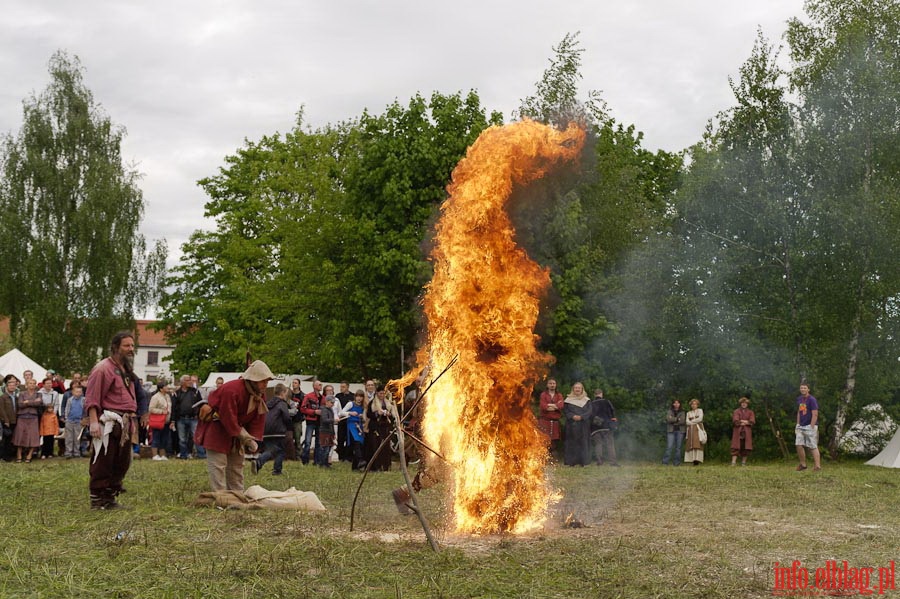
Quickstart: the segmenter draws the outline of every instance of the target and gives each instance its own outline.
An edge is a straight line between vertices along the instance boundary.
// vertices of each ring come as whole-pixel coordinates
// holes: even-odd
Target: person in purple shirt
[[[817,446],[818,440],[818,422],[819,408],[816,398],[810,395],[808,384],[800,384],[800,395],[797,399],[797,421],[795,430],[796,436],[795,444],[799,461],[796,471],[802,471],[807,469],[805,448],[809,448],[812,454],[814,462],[814,471],[821,470],[820,452]]]

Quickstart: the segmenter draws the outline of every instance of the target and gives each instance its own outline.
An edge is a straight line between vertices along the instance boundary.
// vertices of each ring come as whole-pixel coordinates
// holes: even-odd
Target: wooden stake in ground
[[[416,496],[407,470],[405,458],[405,436],[400,418],[391,396],[389,403],[394,421],[394,434],[398,437],[401,465],[401,471],[413,502],[413,506],[409,506],[417,515],[433,550],[438,552],[438,546],[434,540],[427,522],[419,509]],[[350,531],[354,529],[355,509],[359,494],[365,481],[371,465],[389,443],[391,436],[387,436],[375,451],[371,459],[367,461],[365,470],[358,486],[351,505],[350,524]],[[432,385],[444,375],[458,360],[458,354],[450,360],[446,367],[433,379],[429,385],[419,396],[410,411],[421,401]],[[411,437],[421,446],[433,453],[443,460],[443,456],[415,437]]]
[[[401,470],[411,501],[412,505],[407,504],[417,516],[428,540],[433,550],[437,552],[439,548],[432,535],[428,524],[418,505],[417,496],[408,472],[405,453],[405,437],[401,420],[395,402],[389,401],[390,408],[395,424],[395,431],[398,441],[398,451],[400,459]]]
[[[774,436],[775,437],[783,456],[786,460],[790,455],[780,430],[776,426],[770,411],[767,399],[763,397],[763,406],[769,423]]]

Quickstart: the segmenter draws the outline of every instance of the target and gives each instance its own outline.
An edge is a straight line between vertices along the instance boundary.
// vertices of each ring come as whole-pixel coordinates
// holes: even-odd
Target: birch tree
[[[124,162],[120,148],[126,131],[113,123],[95,102],[84,82],[84,70],[78,59],[59,51],[49,61],[50,83],[42,93],[26,99],[23,104],[23,124],[18,134],[4,137],[0,154],[0,212],[3,234],[0,246],[0,260],[8,277],[0,292],[0,313],[9,317],[11,340],[35,359],[62,369],[87,369],[115,330],[133,325],[134,315],[153,305],[167,254],[163,240],[150,247],[138,230],[146,207],[138,184],[139,173]]]
[[[839,1],[835,0],[814,0],[806,3],[809,22],[792,19],[787,35],[796,67],[792,73],[792,86],[801,94],[804,168],[811,183],[809,191],[815,195],[813,222],[822,239],[820,260],[830,265],[827,294],[829,304],[845,306],[836,322],[843,338],[834,355],[843,372],[829,447],[830,453],[835,454],[843,436],[857,387],[862,355],[868,339],[883,334],[896,318],[885,310],[900,294],[900,270],[896,267],[900,256],[900,183],[897,178],[900,159],[900,3],[880,0]]]

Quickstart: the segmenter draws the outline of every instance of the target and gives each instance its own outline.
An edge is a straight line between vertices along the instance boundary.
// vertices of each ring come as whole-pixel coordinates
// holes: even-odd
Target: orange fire
[[[439,450],[453,467],[456,529],[470,533],[525,532],[543,524],[551,498],[544,474],[548,440],[539,430],[530,406],[534,383],[544,374],[552,358],[536,349],[537,336],[533,333],[539,310],[539,300],[550,284],[548,271],[538,266],[514,240],[515,232],[504,207],[514,187],[542,178],[549,170],[576,157],[584,144],[585,132],[572,123],[564,132],[528,120],[484,130],[455,169],[437,228],[433,257],[435,273],[423,300],[428,323],[428,346],[423,354],[438,369],[458,354],[460,359],[429,391],[424,419],[425,441]]]

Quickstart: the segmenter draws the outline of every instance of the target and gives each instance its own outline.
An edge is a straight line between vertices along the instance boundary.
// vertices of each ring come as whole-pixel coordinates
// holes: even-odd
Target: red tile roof
[[[165,340],[163,332],[149,329],[148,326],[157,321],[151,320],[136,320],[136,332],[138,345],[147,346],[162,346],[171,347]]]

